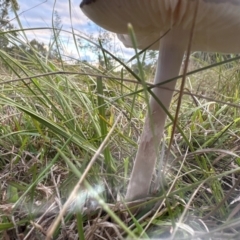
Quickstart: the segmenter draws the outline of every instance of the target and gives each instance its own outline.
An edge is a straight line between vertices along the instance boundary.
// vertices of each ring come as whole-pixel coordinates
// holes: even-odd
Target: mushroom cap
[[[131,22],[137,39],[138,48],[142,49],[148,47],[154,42],[159,39],[170,29],[177,27],[190,31],[194,17],[195,7],[198,0],[82,0],[80,7],[86,16],[87,16],[94,22],[100,26],[112,32],[117,33],[118,37],[126,47],[132,47],[132,43],[128,36],[128,31],[127,24]],[[199,0],[199,3],[192,44],[192,50],[199,51],[219,52],[228,53],[240,53],[240,0]],[[159,44],[158,42],[149,48],[152,49],[159,49]]]

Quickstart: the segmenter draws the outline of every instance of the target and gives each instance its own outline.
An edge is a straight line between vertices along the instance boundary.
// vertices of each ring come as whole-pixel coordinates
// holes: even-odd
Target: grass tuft
[[[147,92],[151,87],[150,83],[142,80],[152,78],[153,68],[148,67],[156,61],[148,57],[147,52],[139,52],[129,61],[124,61],[113,52],[107,50],[102,42],[94,41],[72,32],[67,34],[73,39],[77,52],[82,52],[77,43],[79,38],[94,47],[87,50],[97,49],[101,60],[99,66],[77,59],[72,59],[71,63],[66,61],[66,56],[57,59],[47,54],[43,55],[31,45],[20,25],[16,33],[21,33],[25,38],[6,32],[5,36],[14,47],[12,52],[0,50],[0,183],[0,235],[2,239],[45,239],[58,215],[64,209],[64,205],[76,186],[78,190],[53,232],[54,239],[134,239],[138,238],[151,239],[239,239],[239,200],[240,164],[239,131],[240,127],[239,94],[239,60],[231,61],[222,55],[193,53],[189,65],[192,74],[187,75],[178,122],[178,128],[175,133],[167,168],[165,173],[168,185],[166,192],[158,191],[158,167],[153,178],[153,194],[145,199],[129,203],[124,203],[124,197],[147,107]],[[171,137],[172,121],[168,119],[162,149],[166,149]],[[174,116],[179,95],[177,90],[169,111],[169,116]],[[54,41],[62,45],[59,33],[54,35]],[[107,135],[108,140],[104,149],[98,150]],[[91,160],[97,152],[98,156],[92,165]],[[118,125],[114,125],[118,118]],[[77,185],[82,177],[83,181]]]

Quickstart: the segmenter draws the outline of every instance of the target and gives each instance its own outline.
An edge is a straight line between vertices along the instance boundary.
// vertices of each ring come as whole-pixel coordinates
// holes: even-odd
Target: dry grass
[[[28,65],[1,52],[1,58],[4,64],[0,81],[0,236],[4,239],[45,239],[49,230],[81,177],[85,174],[92,158],[109,132],[114,129],[106,146],[89,170],[56,230],[53,239],[134,239],[138,238],[157,239],[239,239],[239,219],[240,171],[239,122],[239,61],[233,62],[231,66],[221,65],[203,70],[187,77],[187,83],[184,91],[190,95],[184,95],[179,120],[180,130],[176,130],[167,169],[165,173],[167,180],[165,188],[159,188],[158,165],[153,180],[152,195],[148,198],[131,203],[124,203],[124,196],[146,110],[146,103],[140,86],[135,83],[138,76],[127,68],[122,72],[112,71],[108,69],[91,67],[82,62],[75,64],[57,63],[37,54],[28,56]],[[166,149],[171,136],[172,124],[169,120],[166,125],[165,138],[160,150]],[[192,69],[204,67],[210,63],[196,59],[192,60]],[[170,112],[174,113],[179,94],[175,93]],[[120,115],[118,125],[113,129],[113,124]],[[97,78],[96,75],[105,75],[106,78]],[[146,72],[146,76],[151,76],[152,72]],[[124,81],[131,78],[134,82]]]

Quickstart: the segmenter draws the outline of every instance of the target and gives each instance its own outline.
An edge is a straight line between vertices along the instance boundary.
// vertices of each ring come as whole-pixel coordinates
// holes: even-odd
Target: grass
[[[213,68],[207,68],[187,77],[184,96],[178,122],[182,132],[176,131],[171,149],[171,153],[166,174],[168,185],[166,192],[158,192],[157,166],[153,182],[154,195],[137,203],[144,208],[132,213],[124,201],[124,196],[143,123],[147,107],[145,91],[139,91],[142,87],[137,82],[139,76],[118,59],[124,70],[119,71],[109,68],[108,60],[115,57],[111,55],[100,46],[100,51],[105,52],[103,64],[99,69],[86,62],[80,62],[69,64],[62,60],[56,61],[43,56],[33,49],[31,54],[25,50],[25,60],[19,59],[18,55],[12,56],[2,50],[0,52],[1,63],[0,90],[0,204],[0,236],[4,239],[45,239],[50,226],[55,220],[75,187],[76,192],[72,197],[69,205],[53,232],[54,239],[134,239],[139,238],[152,239],[239,239],[239,173],[240,169],[239,146],[239,61],[221,64]],[[191,67],[196,70],[212,64],[193,55],[191,61]],[[172,124],[168,119],[162,149],[166,148],[171,136]],[[17,47],[26,41],[6,33],[6,37]],[[178,93],[176,92],[169,112],[174,115],[178,99]],[[152,72],[145,72],[143,67],[140,72],[148,79],[152,77]],[[109,139],[100,153],[99,149],[107,135]],[[221,61],[221,55],[217,55],[217,62]],[[141,69],[141,58],[137,64]],[[81,37],[75,34],[74,39]],[[118,120],[117,126],[113,124]]]

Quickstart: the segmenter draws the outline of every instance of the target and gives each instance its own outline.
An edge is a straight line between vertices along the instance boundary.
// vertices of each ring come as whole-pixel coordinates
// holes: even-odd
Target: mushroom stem
[[[166,112],[161,107],[151,95],[150,102],[150,111],[146,118],[137,153],[126,195],[126,200],[134,200],[145,197],[149,194],[150,187],[155,164],[158,154],[158,148],[163,134],[165,121],[167,116]],[[167,80],[176,77],[179,72],[186,47],[187,47],[188,34],[180,28],[173,28],[168,34],[161,39],[157,68],[154,83],[157,84],[162,83]],[[153,91],[157,98],[161,101],[164,106],[168,109],[171,101],[176,82],[176,80],[169,82],[162,85],[158,88],[154,88]]]

